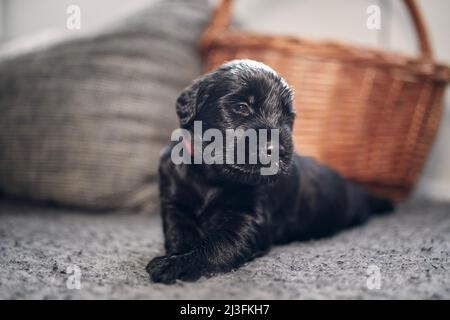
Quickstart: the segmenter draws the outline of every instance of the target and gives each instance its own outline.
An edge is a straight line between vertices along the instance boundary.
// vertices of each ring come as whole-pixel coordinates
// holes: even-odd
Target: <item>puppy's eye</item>
[[[232,106],[232,111],[237,114],[243,115],[244,116],[248,116],[251,112],[249,107],[248,104],[244,103],[239,103]]]

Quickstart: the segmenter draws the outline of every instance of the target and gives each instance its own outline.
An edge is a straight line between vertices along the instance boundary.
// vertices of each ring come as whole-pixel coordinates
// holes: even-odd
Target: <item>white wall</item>
[[[82,25],[82,30],[88,30],[100,27],[122,16],[124,16],[155,0],[50,0],[0,0],[3,4],[4,10],[4,21],[5,29],[4,40],[8,40],[28,34],[45,30],[61,30],[66,31],[67,7],[72,4],[79,5],[81,9]]]
[[[242,24],[242,28],[246,29],[277,33],[286,33],[319,39],[331,39],[357,43],[361,45],[386,48],[412,54],[417,53],[415,37],[410,20],[401,1],[385,0],[252,0],[236,0],[235,16]],[[0,39],[7,40],[45,30],[55,30],[68,33],[65,27],[67,18],[66,9],[69,4],[78,4],[82,11],[82,31],[88,31],[101,27],[156,0],[0,0]],[[444,115],[435,145],[417,188],[416,194],[450,200],[450,95],[448,91]],[[418,0],[427,23],[436,58],[450,65],[450,0]],[[367,30],[366,25],[366,7],[372,4],[380,5],[382,12],[382,31]]]
[[[4,25],[5,21],[4,16],[4,8],[3,10],[4,5],[2,0],[0,0],[0,44],[4,36]]]

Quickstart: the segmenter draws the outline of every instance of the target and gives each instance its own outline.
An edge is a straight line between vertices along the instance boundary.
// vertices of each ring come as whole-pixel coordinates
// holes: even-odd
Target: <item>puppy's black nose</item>
[[[274,147],[272,143],[268,143],[266,149],[266,154],[269,156],[271,156],[273,152]]]

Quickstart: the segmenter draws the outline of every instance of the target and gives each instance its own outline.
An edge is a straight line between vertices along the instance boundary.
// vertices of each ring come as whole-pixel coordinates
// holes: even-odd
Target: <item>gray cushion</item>
[[[179,91],[201,72],[201,64],[197,49],[197,41],[209,17],[208,0],[167,0],[162,1],[111,29],[97,35],[61,43],[45,49],[0,62],[0,191],[10,195],[92,209],[149,208],[157,202],[157,170],[159,151],[168,142],[171,132],[177,125],[174,105]]]

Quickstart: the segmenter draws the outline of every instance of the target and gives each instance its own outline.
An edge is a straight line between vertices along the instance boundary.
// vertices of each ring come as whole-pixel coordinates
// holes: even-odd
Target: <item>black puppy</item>
[[[364,222],[371,214],[386,212],[394,209],[391,201],[370,195],[359,186],[342,178],[335,172],[309,158],[294,155],[291,134],[294,115],[291,89],[281,77],[264,64],[249,60],[237,60],[226,64],[197,80],[181,94],[177,101],[176,110],[182,127],[192,132],[194,120],[202,121],[203,129],[215,128],[224,133],[227,128],[279,129],[279,169],[277,175],[260,175],[261,164],[183,164],[175,165],[171,159],[171,153],[174,143],[162,154],[160,162],[160,198],[167,255],[154,258],[145,268],[154,282],[173,283],[178,279],[194,281],[203,275],[228,271],[266,252],[272,244],[279,244],[331,235],[340,230]]]

